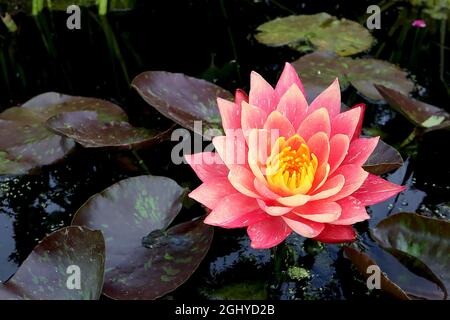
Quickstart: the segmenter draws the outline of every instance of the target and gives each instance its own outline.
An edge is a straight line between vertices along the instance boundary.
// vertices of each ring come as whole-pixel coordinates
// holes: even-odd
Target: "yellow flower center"
[[[280,191],[284,193],[295,194],[306,194],[312,186],[318,163],[317,157],[310,151],[303,138],[298,135],[294,135],[287,140],[283,137],[279,137],[276,141],[266,162],[266,177],[269,184],[275,191]]]

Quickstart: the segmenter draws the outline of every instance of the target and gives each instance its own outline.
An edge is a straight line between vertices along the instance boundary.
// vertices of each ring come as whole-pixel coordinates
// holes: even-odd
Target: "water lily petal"
[[[364,104],[359,104],[354,106],[351,108],[360,108],[361,110],[361,112],[358,124],[357,125],[353,136],[353,140],[359,138],[360,134],[361,135],[363,123],[366,107],[366,105]]]
[[[337,77],[329,87],[319,94],[309,106],[308,113],[312,113],[321,108],[326,108],[331,118],[333,118],[340,112],[341,104],[341,94],[340,90],[339,81]]]
[[[339,225],[325,224],[325,227],[321,233],[313,239],[326,243],[335,243],[348,242],[352,241],[356,238],[356,234],[352,227],[344,225],[343,226]]]
[[[360,120],[361,114],[362,109],[358,107],[359,108],[354,108],[339,114],[334,117],[331,121],[331,136],[338,134],[346,134],[351,141]]]
[[[379,137],[375,137],[373,138],[362,138],[356,139],[352,141],[349,147],[348,153],[346,157],[343,162],[343,164],[353,164],[361,166],[366,162],[375,149],[379,141]]]
[[[248,137],[249,133],[250,133],[251,129],[262,129],[267,118],[267,113],[263,110],[253,105],[244,101],[242,102],[241,121],[241,126],[245,136]]]
[[[236,135],[229,135],[225,136],[220,136],[214,137],[212,141],[217,152],[222,160],[226,165],[229,169],[230,168],[235,165],[247,165],[248,161],[247,157],[248,149],[245,140],[242,136]]]
[[[328,112],[326,108],[320,108],[307,116],[302,122],[298,128],[297,133],[306,141],[310,138],[315,134],[319,132],[324,132],[329,138],[331,129],[330,120]]]
[[[257,201],[261,209],[268,214],[272,216],[280,216],[284,215],[289,212],[293,209],[292,207],[288,207],[272,205],[268,205],[265,201],[258,199],[257,200]]]
[[[335,221],[340,217],[342,211],[341,207],[338,203],[334,202],[322,201],[313,201],[305,204],[305,205],[296,208],[291,212],[308,220],[324,223]]]
[[[292,231],[284,221],[279,217],[271,217],[269,218],[251,225],[247,228],[247,232],[251,240],[251,247],[257,249],[265,249],[270,248],[277,245],[286,239]]]
[[[302,92],[302,96],[306,96],[306,93],[300,79],[299,78],[297,73],[293,66],[289,63],[285,63],[284,69],[280,76],[275,88],[274,97],[274,102],[277,103],[284,94],[294,85]]]
[[[350,196],[345,198],[338,201],[337,203],[341,206],[342,210],[341,214],[337,220],[330,223],[337,225],[351,225],[368,219],[371,217],[367,213],[366,209],[362,202],[352,196]]]
[[[247,197],[239,193],[235,193],[227,196],[221,200],[210,214],[206,217],[205,222],[207,224],[227,228],[238,228],[248,226],[265,219],[268,215],[262,211],[254,198]]]
[[[241,107],[231,101],[220,98],[217,99],[218,107],[221,115],[223,130],[233,130],[241,128]]]
[[[235,93],[235,103],[240,109],[243,101],[244,101],[248,103],[249,99],[248,95],[241,89],[237,89]]]
[[[364,182],[362,186],[354,193],[351,195],[361,201],[364,206],[367,206],[382,202],[405,190],[407,186],[402,186],[394,184],[379,177],[370,173],[368,177]]]
[[[303,218],[292,213],[282,217],[285,223],[294,231],[302,236],[309,238],[315,237],[321,233],[324,228],[324,224],[322,223],[311,221]]]
[[[340,190],[341,191],[345,183],[345,179],[343,175],[339,174],[338,174],[326,180],[326,182],[319,188],[315,191],[311,197],[311,201],[316,200],[326,199],[332,196],[337,194]]]
[[[284,94],[279,101],[277,106],[277,110],[287,118],[288,118],[296,130],[297,130],[299,126],[306,116],[308,108],[308,104],[306,99],[301,90],[296,84],[293,84]]]
[[[272,191],[268,186],[266,181],[265,180],[261,180],[257,178],[255,178],[254,181],[254,186],[257,191],[262,197],[263,198],[273,200],[280,198],[280,195]]]
[[[318,163],[318,167],[325,166],[327,164],[330,152],[330,145],[328,137],[324,132],[316,132],[312,137],[307,140],[307,144],[309,148],[311,153],[312,153],[317,157]]]
[[[264,129],[266,129],[270,134],[282,136],[288,138],[295,134],[295,130],[293,126],[289,120],[278,111],[273,111],[268,117],[264,125]]]
[[[254,129],[250,131],[248,139],[248,159],[249,165],[252,171],[256,177],[262,181],[265,181],[265,178],[263,174],[262,168],[265,167],[267,159],[270,154],[273,142],[275,143],[277,136],[275,132],[270,132],[265,129]],[[271,134],[275,134],[272,137]]]
[[[330,201],[336,201],[344,198],[350,195],[359,189],[366,179],[368,177],[369,173],[363,170],[360,166],[351,164],[347,165],[344,165],[338,168],[334,173],[338,175],[343,175],[345,179],[345,183],[341,190],[337,193],[329,198],[327,199]]]
[[[228,179],[234,188],[243,194],[250,197],[256,198],[260,198],[260,196],[256,190],[253,183],[255,177],[253,173],[245,167],[236,165],[231,167],[228,175]]]
[[[337,168],[341,165],[347,155],[349,148],[350,140],[348,136],[344,134],[335,134],[330,140],[330,154],[328,160],[330,167],[330,175],[334,173]]]
[[[217,153],[209,152],[203,152],[205,153],[200,153],[188,155],[184,155],[185,159],[195,172],[198,177],[204,182],[216,179],[222,177],[227,177],[229,169],[228,168]]]
[[[277,199],[277,202],[285,206],[295,207],[300,206],[308,202],[311,198],[311,196],[302,194],[296,194],[298,195],[294,195],[285,197],[281,197]]]
[[[222,177],[205,182],[198,187],[189,194],[189,197],[195,200],[210,209],[214,209],[223,198],[230,194],[236,193],[238,191],[229,183],[228,178]]]
[[[263,110],[268,114],[273,111],[276,106],[273,103],[274,90],[270,84],[260,75],[254,71],[251,73],[250,86],[249,101],[250,105],[255,106]]]

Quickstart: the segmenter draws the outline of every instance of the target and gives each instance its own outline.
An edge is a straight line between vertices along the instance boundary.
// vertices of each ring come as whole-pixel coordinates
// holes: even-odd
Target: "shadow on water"
[[[20,12],[13,17],[20,29],[14,33],[0,32],[0,110],[18,104],[39,93],[50,91],[109,99],[125,108],[134,122],[151,128],[168,121],[149,108],[129,86],[130,79],[145,70],[168,70],[205,78],[231,90],[241,87],[248,90],[248,73],[255,69],[273,82],[278,76],[284,62],[296,60],[301,54],[286,48],[269,48],[259,44],[252,37],[255,28],[266,20],[295,13],[313,13],[324,11],[337,16],[364,22],[367,7],[372,1],[347,2],[331,1],[320,3],[316,1],[200,1],[137,1],[134,10],[111,13],[100,18],[94,9],[82,9],[82,30],[72,31],[65,28],[67,13],[44,11],[37,18]],[[344,257],[339,245],[322,245],[293,235],[284,243],[283,255],[269,250],[252,250],[244,230],[217,230],[212,248],[199,269],[190,280],[167,298],[213,298],[354,299],[380,297],[380,293],[367,291],[364,280],[348,271],[350,264]],[[38,175],[0,178],[0,281],[8,279],[40,239],[50,232],[69,223],[74,212],[88,197],[117,181],[129,176],[145,174],[129,152],[106,153],[86,150],[80,150],[63,163],[43,169]],[[366,245],[375,247],[367,231],[385,216],[404,211],[414,211],[444,219],[450,219],[450,208],[442,203],[450,202],[450,160],[445,145],[450,138],[448,132],[435,132],[426,136],[414,147],[403,151],[406,165],[386,176],[391,182],[408,185],[409,189],[395,198],[370,208],[372,219],[357,226]],[[391,5],[382,15],[382,29],[372,32],[379,41],[370,53],[377,58],[389,60],[410,71],[420,86],[416,93],[425,101],[448,108],[448,87],[441,81],[450,75],[436,63],[441,57],[443,43],[436,22],[425,30],[412,29],[409,23],[421,13],[415,9],[401,10]],[[397,147],[413,129],[405,120],[386,106],[369,104],[365,126],[367,134],[380,135],[387,142]],[[199,183],[187,165],[175,166],[170,160],[171,142],[166,142],[141,152],[151,174],[167,176],[192,189]],[[350,88],[343,95],[343,101],[365,102]],[[199,205],[193,205],[185,214],[200,210]]]

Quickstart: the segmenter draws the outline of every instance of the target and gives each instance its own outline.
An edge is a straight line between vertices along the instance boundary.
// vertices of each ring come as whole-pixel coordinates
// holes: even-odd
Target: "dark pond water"
[[[74,95],[90,96],[112,100],[126,109],[134,123],[149,127],[157,127],[169,121],[150,109],[130,87],[130,80],[141,72],[149,70],[164,70],[184,73],[213,81],[231,91],[239,87],[248,90],[250,70],[256,70],[272,82],[277,78],[285,61],[295,61],[301,54],[286,48],[269,48],[257,43],[252,36],[257,25],[274,18],[295,13],[314,13],[325,11],[333,15],[363,22],[367,19],[366,8],[372,1],[229,1],[153,1],[137,1],[135,10],[110,13],[106,18],[100,18],[94,10],[83,9],[81,31],[70,31],[65,26],[67,15],[62,12],[46,12],[35,18],[20,12],[14,17],[20,30],[14,36],[0,29],[0,111],[20,103],[42,92],[56,91]],[[347,299],[385,296],[378,292],[368,292],[364,280],[353,272],[338,245],[321,245],[292,235],[274,260],[272,250],[251,250],[244,230],[216,230],[214,241],[208,256],[191,279],[167,298],[216,298]],[[79,150],[63,163],[43,169],[40,174],[20,177],[0,177],[0,280],[7,280],[27,256],[37,242],[50,232],[68,224],[74,211],[89,197],[115,182],[126,177],[145,174],[131,153]],[[450,219],[450,182],[449,131],[431,133],[402,151],[406,165],[387,176],[392,182],[409,185],[409,189],[396,198],[371,207],[372,219],[357,226],[366,247],[379,251],[366,231],[387,215],[402,211],[418,212],[443,219]],[[395,63],[408,70],[417,84],[416,96],[425,101],[448,109],[448,67],[443,70],[439,62],[441,55],[439,23],[434,21],[424,30],[411,28],[410,22],[419,16],[420,10],[407,6],[400,11],[397,5],[392,5],[382,13],[382,28],[373,32],[378,41],[368,55]],[[397,147],[414,128],[386,105],[371,105],[350,88],[343,95],[343,103],[367,102],[369,106],[365,122],[365,133],[382,136],[386,142]],[[187,166],[174,166],[170,160],[171,142],[165,142],[140,153],[151,174],[167,176],[192,189],[200,183]],[[201,207],[189,202],[191,206],[181,215],[185,218],[201,214]],[[445,52],[448,59],[448,40]]]

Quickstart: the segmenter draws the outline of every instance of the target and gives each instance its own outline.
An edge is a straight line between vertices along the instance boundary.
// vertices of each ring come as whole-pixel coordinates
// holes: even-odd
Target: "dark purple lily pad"
[[[382,85],[377,85],[376,88],[392,108],[404,115],[408,120],[416,126],[423,128],[427,131],[431,131],[439,129],[450,129],[450,115],[442,109],[438,107],[413,99],[402,93]]]
[[[96,300],[100,298],[102,291],[105,262],[105,244],[102,233],[98,231],[93,231],[83,227],[76,226],[63,228],[49,235],[41,241],[23,263],[15,275],[4,284],[0,284],[0,300]],[[75,279],[79,270],[79,288]],[[78,271],[74,269],[78,267]]]
[[[369,32],[361,25],[357,22],[345,19],[340,19],[323,12],[318,14],[308,15],[295,15],[278,18],[260,25],[257,29],[258,33],[254,36],[258,41],[266,45],[278,47],[277,46],[288,45],[301,52],[314,49],[331,51],[343,56],[352,55],[367,50],[372,46],[373,38]]]
[[[73,225],[82,225],[102,231],[105,237],[107,250],[104,294],[115,299],[156,299],[174,290],[188,279],[196,269],[207,253],[212,240],[213,230],[210,226],[205,225],[202,220],[191,221],[168,228],[181,209],[184,190],[174,181],[166,177],[140,176],[121,181],[89,199],[77,212],[73,221]]]
[[[220,97],[225,99],[232,100],[233,98],[232,94],[224,89],[212,83],[178,73],[173,73],[162,71],[149,71],[139,75],[133,80],[132,85],[138,92],[145,101],[165,116],[184,127],[203,135],[208,138],[212,136],[209,131],[212,129],[217,131],[221,129],[221,119],[216,100]],[[194,121],[202,121],[202,131],[194,127]]]
[[[97,112],[102,119],[113,121],[126,121],[127,117],[124,111],[119,107],[109,102],[99,99],[68,96],[53,92],[49,92],[36,96],[21,106],[9,108],[0,114],[0,174],[24,174],[35,168],[51,164],[64,158],[75,146],[74,141],[55,134],[47,129],[45,122],[50,118],[60,113],[78,111],[88,111]]]
[[[403,160],[401,156],[397,150],[391,146],[380,140],[377,145],[377,146],[369,158],[364,165],[364,169],[369,172],[376,175],[381,175],[394,170],[402,166],[403,164]]]
[[[383,248],[401,252],[416,258],[428,266],[431,271],[438,277],[445,286],[447,293],[450,289],[450,273],[448,268],[450,265],[450,222],[444,221],[422,216],[414,213],[400,213],[388,217],[377,224],[376,228],[372,229],[372,235]]]
[[[331,84],[334,79],[338,77],[343,90],[347,88],[349,84],[356,88],[359,93],[366,98],[375,102],[383,102],[383,96],[380,95],[375,87],[377,83],[397,90],[406,94],[412,91],[414,87],[414,83],[407,78],[407,73],[391,63],[382,60],[362,58],[353,59],[348,57],[340,57],[332,52],[323,52],[319,51],[305,55],[293,63],[293,65],[299,74],[307,92],[310,92],[313,97],[317,95]]]
[[[343,249],[346,256],[351,260],[353,264],[356,268],[364,277],[368,278],[370,275],[367,271],[370,266],[377,266],[380,268],[374,260],[370,258],[367,254],[356,249],[351,247],[345,246]],[[402,300],[410,300],[410,298],[398,285],[391,281],[385,273],[381,272],[381,277],[380,281],[381,289],[382,290],[395,297]]]
[[[144,128],[137,128],[125,121],[111,121],[100,118],[98,112],[86,111],[61,113],[47,120],[46,125],[53,131],[63,136],[74,140],[78,143],[87,148],[114,147],[130,148],[144,145],[148,146],[162,140],[167,136],[171,129],[169,129],[164,132],[156,132],[152,130]]]

